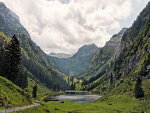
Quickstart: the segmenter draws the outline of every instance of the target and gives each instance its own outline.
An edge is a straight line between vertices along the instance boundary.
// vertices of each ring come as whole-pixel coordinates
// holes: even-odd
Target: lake
[[[73,94],[71,95],[60,95],[56,98],[59,98],[57,99],[63,101],[67,100],[68,101],[72,101],[78,103],[90,103],[95,101],[101,97],[98,95],[81,95],[77,94],[79,95]]]

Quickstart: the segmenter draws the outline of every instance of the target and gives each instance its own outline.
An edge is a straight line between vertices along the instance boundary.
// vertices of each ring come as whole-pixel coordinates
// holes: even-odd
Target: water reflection
[[[66,100],[75,102],[80,103],[90,103],[95,101],[101,97],[98,95],[60,95],[56,98],[58,98],[58,100]]]

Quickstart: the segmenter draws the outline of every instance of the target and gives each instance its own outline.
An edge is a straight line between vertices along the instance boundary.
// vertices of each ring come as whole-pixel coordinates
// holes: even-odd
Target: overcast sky
[[[104,46],[106,42],[110,39],[112,35],[120,31],[122,27],[127,27],[131,26],[133,22],[136,18],[140,12],[146,5],[150,0],[69,0],[14,0],[0,0],[4,2],[6,6],[16,13],[19,17],[22,24],[29,32],[33,41],[45,51],[46,53],[55,52],[72,53],[76,52],[78,48],[85,44],[90,44],[94,43],[100,47]]]

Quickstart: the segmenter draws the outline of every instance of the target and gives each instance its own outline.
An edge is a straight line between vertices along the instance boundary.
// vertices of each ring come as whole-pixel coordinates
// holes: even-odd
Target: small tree
[[[71,90],[75,90],[76,88],[76,84],[74,83],[72,83],[70,87],[71,87]]]
[[[37,84],[33,87],[32,96],[34,98],[38,97],[37,96]]]
[[[112,86],[114,81],[113,79],[113,75],[111,71],[109,81],[110,86]]]
[[[144,92],[142,88],[142,80],[139,76],[136,81],[135,87],[134,91],[136,99],[137,98],[143,98],[144,96]]]

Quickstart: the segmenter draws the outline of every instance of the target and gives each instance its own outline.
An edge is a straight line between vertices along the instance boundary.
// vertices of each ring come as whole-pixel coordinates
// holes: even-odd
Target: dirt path
[[[8,113],[21,110],[24,109],[30,108],[33,107],[40,105],[41,104],[34,103],[34,104],[26,106],[13,108],[12,109],[0,110],[0,113]]]

